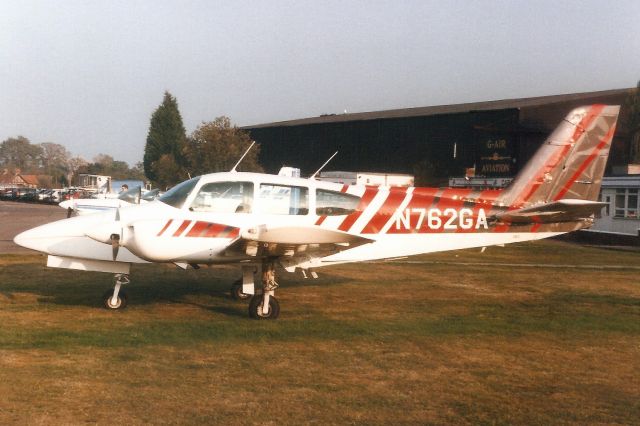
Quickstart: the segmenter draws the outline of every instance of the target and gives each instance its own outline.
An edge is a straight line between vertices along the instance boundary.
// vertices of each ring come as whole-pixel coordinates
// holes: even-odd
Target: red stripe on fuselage
[[[464,208],[472,209],[472,215],[471,219],[475,225],[469,229],[464,229],[460,226],[455,232],[464,233],[478,232],[479,230],[486,231],[484,227],[475,228],[478,220],[480,209],[483,209],[485,218],[489,218],[494,207],[494,202],[502,192],[501,190],[490,189],[492,190],[482,190],[475,199],[468,199],[464,201]]]
[[[432,232],[436,233],[443,232],[451,232],[459,229],[457,221],[450,221],[451,215],[447,215],[447,209],[455,210],[458,214],[458,221],[459,219],[459,212],[463,207],[466,197],[474,191],[471,189],[448,188],[444,190],[438,202],[433,206],[436,208],[442,213],[441,218],[443,223],[440,227],[435,229],[429,228],[427,232]],[[449,229],[444,229],[447,224],[453,228]]]
[[[388,221],[392,218],[400,204],[401,204],[406,197],[407,192],[407,188],[390,188],[389,195],[381,207],[371,219],[367,225],[364,228],[361,233],[366,234],[372,234],[379,233]]]
[[[171,218],[165,225],[162,229],[157,235],[159,238],[162,235],[171,224],[173,220]]]
[[[185,236],[188,237],[217,238],[233,238],[239,236],[239,228],[234,227],[221,224],[199,221],[198,220]]]
[[[387,234],[403,234],[425,232],[425,229],[416,229],[421,213],[418,211],[414,211],[414,209],[419,209],[427,210],[432,207],[433,207],[436,195],[440,190],[437,188],[414,188],[414,189],[411,195],[411,199],[405,208],[405,210],[396,212],[396,223],[387,230]],[[407,227],[402,218],[408,218],[409,222],[409,226]],[[424,224],[420,227],[423,228]]]
[[[225,225],[217,224],[213,223],[202,236],[210,238],[215,237],[221,237],[221,236],[225,231],[228,227]]]
[[[184,231],[191,223],[193,221],[189,220],[184,220],[183,222],[173,235],[173,237],[177,237],[181,235]]]
[[[197,237],[204,236],[204,235],[213,224],[211,223],[198,221],[194,225],[190,230],[185,236],[188,237]]]
[[[373,199],[378,193],[378,188],[374,187],[366,187],[365,191],[355,212],[348,215],[339,226],[338,229],[345,232],[349,230],[361,215],[368,206]]]
[[[327,217],[325,214],[324,216],[320,216],[316,222],[315,224],[316,226],[320,226],[325,220]]]

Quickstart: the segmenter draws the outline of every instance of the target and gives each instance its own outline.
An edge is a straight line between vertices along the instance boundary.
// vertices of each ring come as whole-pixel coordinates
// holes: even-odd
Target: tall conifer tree
[[[186,141],[186,133],[176,99],[166,90],[162,104],[156,109],[152,115],[144,153],[143,163],[145,175],[154,182],[158,182],[159,175],[156,164],[164,155],[166,161],[167,157],[171,158],[175,164],[180,165],[183,163],[182,158],[182,149]],[[178,175],[175,181],[179,180]]]

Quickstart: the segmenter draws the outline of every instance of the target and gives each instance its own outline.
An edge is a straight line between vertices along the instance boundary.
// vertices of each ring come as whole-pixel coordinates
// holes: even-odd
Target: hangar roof
[[[356,113],[321,115],[323,116],[246,126],[242,129],[251,129],[296,126],[382,119],[415,117],[463,113],[508,109],[514,109],[533,108],[553,104],[566,103],[578,105],[585,102],[590,103],[606,103],[612,101],[607,99],[623,99],[633,88],[547,96],[468,103],[447,105],[420,107]]]

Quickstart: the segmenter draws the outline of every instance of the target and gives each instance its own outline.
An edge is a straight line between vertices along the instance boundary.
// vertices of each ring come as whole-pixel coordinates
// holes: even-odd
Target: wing
[[[512,211],[508,211],[496,214],[494,218],[498,220],[513,223],[544,223],[565,222],[580,221],[594,217],[598,215],[603,207],[607,206],[607,203],[584,200],[567,199]]]
[[[323,229],[316,227],[268,227],[264,225],[245,230],[225,251],[225,255],[230,256],[279,257],[282,265],[289,270],[295,269],[297,265],[313,263],[314,259],[320,258],[372,242],[374,240],[343,232]]]

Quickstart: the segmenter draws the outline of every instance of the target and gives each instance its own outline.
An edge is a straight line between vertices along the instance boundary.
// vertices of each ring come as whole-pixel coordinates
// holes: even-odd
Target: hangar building
[[[330,163],[326,170],[358,170],[385,173],[415,174],[416,185],[446,185],[449,177],[463,176],[473,167],[476,176],[491,177],[512,177],[572,108],[582,105],[598,103],[623,105],[626,98],[634,89],[619,89],[605,91],[449,105],[320,116],[244,127],[261,146],[260,160],[268,172],[275,173],[283,166],[299,167],[304,175],[309,175],[319,168],[336,150],[340,152]],[[629,149],[626,145],[625,130],[619,126],[615,137],[608,167],[627,164],[629,160]]]

